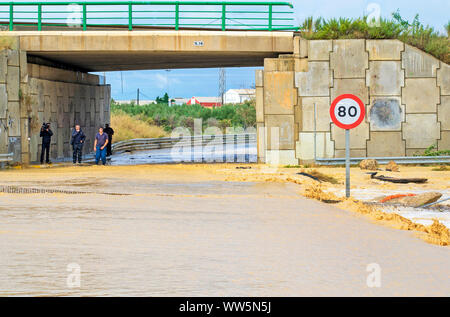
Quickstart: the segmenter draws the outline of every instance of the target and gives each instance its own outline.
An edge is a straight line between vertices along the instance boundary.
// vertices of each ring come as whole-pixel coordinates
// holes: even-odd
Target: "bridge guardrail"
[[[150,139],[135,139],[123,141],[116,143],[112,146],[114,152],[119,153],[127,151],[145,151],[158,149],[171,148],[175,146],[183,147],[196,146],[214,146],[232,144],[236,145],[239,144],[245,144],[256,143],[256,134],[234,134],[230,135],[214,135],[192,136],[183,136],[175,138],[167,138],[169,137]]]
[[[391,160],[399,164],[443,164],[450,163],[450,156],[417,156],[413,157],[370,157],[350,158],[350,164],[359,164],[363,160],[368,159],[372,159],[376,160],[380,164],[388,164]],[[345,165],[345,158],[317,158],[315,163],[319,165]]]
[[[14,153],[9,153],[7,154],[0,154],[0,168],[4,168],[6,162],[8,162],[13,161],[14,155]]]
[[[53,2],[40,1],[36,2],[0,2],[0,24],[6,24],[11,32],[17,26],[36,26],[39,32],[47,27],[72,27],[78,29],[86,30],[90,27],[113,26],[127,27],[130,32],[135,27],[150,27],[173,28],[177,30],[185,28],[201,28],[218,29],[223,31],[232,29],[273,31],[278,30],[297,30],[299,27],[294,26],[293,5],[288,2],[276,2],[260,1],[256,2],[220,1],[97,1],[87,2],[73,1],[69,2],[59,1]],[[205,6],[204,10],[196,10],[194,6]]]

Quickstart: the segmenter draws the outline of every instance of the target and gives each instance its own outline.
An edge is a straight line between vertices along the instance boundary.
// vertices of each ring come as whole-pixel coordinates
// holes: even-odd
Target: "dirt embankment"
[[[450,230],[436,219],[428,226],[414,222],[396,213],[384,212],[379,208],[365,204],[353,198],[346,199],[343,195],[345,176],[345,168],[321,168],[317,169],[283,168],[271,168],[263,166],[257,166],[247,170],[223,170],[228,175],[226,179],[230,181],[254,181],[277,182],[290,182],[302,185],[301,194],[308,198],[330,203],[334,203],[337,207],[364,215],[377,223],[401,230],[413,231],[422,239],[429,243],[442,246],[450,246]],[[448,190],[450,182],[450,174],[449,170],[430,167],[409,167],[401,166],[401,172],[390,172],[382,171],[378,173],[394,177],[428,177],[428,182],[424,184],[392,184],[370,179],[370,175],[358,168],[352,168],[351,189],[356,189],[376,192],[383,191],[388,193],[401,191],[405,192],[421,190],[425,191]],[[319,175],[319,179],[323,179],[322,183],[302,175],[297,175],[301,170],[311,175]]]

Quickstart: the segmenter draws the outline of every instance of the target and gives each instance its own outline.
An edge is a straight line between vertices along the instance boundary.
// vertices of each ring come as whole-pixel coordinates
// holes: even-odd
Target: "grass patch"
[[[111,125],[114,129],[115,132],[114,137],[115,142],[132,139],[139,138],[158,138],[167,136],[167,133],[160,127],[153,125],[151,125],[135,117],[125,113],[117,112],[111,113]]]
[[[304,38],[313,40],[322,39],[397,39],[422,50],[447,63],[450,63],[450,22],[445,27],[448,34],[441,34],[432,27],[423,25],[419,20],[418,14],[411,22],[405,19],[401,16],[399,11],[393,13],[391,19],[383,18],[379,20],[377,25],[369,23],[366,16],[354,19],[346,18],[334,18],[327,20],[320,17],[316,19],[312,17],[307,18],[301,26],[301,33]]]
[[[450,155],[450,150],[437,150],[437,146],[438,145],[434,144],[429,147],[423,152],[422,156],[446,156]]]

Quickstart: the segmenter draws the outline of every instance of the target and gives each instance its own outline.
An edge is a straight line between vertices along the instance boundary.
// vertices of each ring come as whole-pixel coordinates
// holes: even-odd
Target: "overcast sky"
[[[217,96],[219,75],[218,69],[191,69],[187,70],[135,71],[122,72],[110,72],[106,73],[107,82],[112,85],[112,98],[117,99],[136,99],[136,91],[139,87],[144,95],[140,97],[144,99],[150,98],[154,99],[157,95],[163,95],[167,90],[172,97]],[[444,26],[450,19],[450,0],[384,0],[380,1],[352,0],[293,0],[296,23],[300,23],[305,17],[312,16],[316,17],[321,16],[326,18],[337,17],[357,17],[375,12],[378,7],[382,17],[390,17],[392,12],[400,9],[401,15],[410,20],[418,13],[422,23],[431,25],[444,33]],[[248,88],[254,85],[254,68],[229,68],[227,72],[227,89],[234,88]],[[121,78],[123,78],[123,87]]]

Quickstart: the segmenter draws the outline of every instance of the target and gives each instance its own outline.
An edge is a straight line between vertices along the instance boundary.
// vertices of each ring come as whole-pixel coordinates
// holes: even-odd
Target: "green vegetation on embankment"
[[[202,119],[203,129],[214,126],[219,128],[224,132],[227,127],[238,127],[247,128],[256,126],[256,117],[255,102],[252,101],[236,105],[225,105],[222,107],[210,108],[206,108],[199,105],[174,105],[170,106],[164,103],[143,105],[138,106],[134,104],[116,104],[113,99],[111,106],[111,122],[112,126],[119,135],[118,140],[146,137],[159,137],[167,135],[175,128],[180,127],[188,128],[192,132],[194,128],[194,119],[198,118]],[[149,134],[153,136],[145,136]]]
[[[363,17],[354,19],[348,18],[334,18],[327,20],[320,17],[316,19],[312,17],[307,18],[300,27],[302,36],[307,39],[317,40],[318,39],[397,39],[402,41],[407,44],[414,46],[432,55],[446,63],[450,63],[450,21],[445,27],[447,35],[441,34],[432,27],[423,25],[419,20],[418,14],[412,22],[404,19],[398,11],[392,14],[392,19],[381,18],[375,27],[368,24],[367,17]]]

